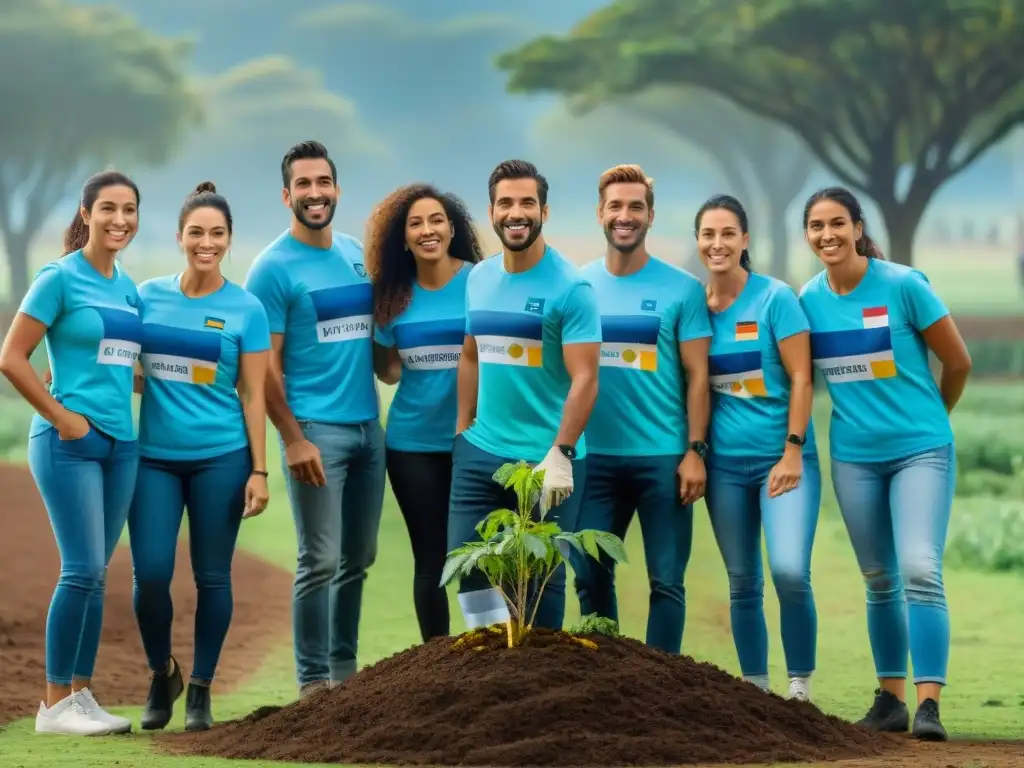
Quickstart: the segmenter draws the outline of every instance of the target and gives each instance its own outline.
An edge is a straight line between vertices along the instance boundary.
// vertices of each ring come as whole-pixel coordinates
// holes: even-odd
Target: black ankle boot
[[[185,730],[190,731],[205,730],[210,728],[213,724],[210,687],[189,683],[186,697]]]
[[[877,689],[873,705],[865,716],[857,724],[882,732],[906,732],[909,727],[909,712],[906,704],[899,699],[893,694],[885,690]]]
[[[179,667],[175,659],[171,657],[168,662],[170,669],[164,672],[154,673],[145,707],[141,717],[140,724],[143,730],[154,730],[164,728],[172,719],[174,702],[180,697],[184,689],[183,678]]]

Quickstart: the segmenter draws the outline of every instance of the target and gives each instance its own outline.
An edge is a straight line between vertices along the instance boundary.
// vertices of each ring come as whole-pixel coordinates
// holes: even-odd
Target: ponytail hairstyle
[[[91,212],[102,190],[109,187],[122,186],[130,188],[134,193],[137,206],[140,202],[140,195],[137,185],[123,173],[111,170],[95,174],[86,181],[81,192],[80,203],[70,224],[65,231],[63,240],[64,252],[65,256],[83,248],[89,241],[89,227],[85,222],[82,214],[83,210]]]
[[[712,210],[725,210],[731,213],[737,218],[741,231],[745,235],[749,234],[749,225],[747,213],[742,205],[734,196],[719,194],[711,197],[702,204],[696,215],[694,223],[695,236],[699,236],[702,219],[705,213]],[[740,256],[740,266],[749,273],[752,271],[748,249],[744,249]]]
[[[211,181],[204,181],[197,185],[185,200],[179,213],[178,230],[179,235],[183,230],[185,222],[189,214],[200,208],[213,208],[219,211],[224,216],[229,237],[233,234],[233,220],[230,207],[226,199],[218,193],[215,184]]]
[[[862,224],[862,234],[855,244],[855,249],[858,254],[867,258],[885,259],[883,252],[868,234],[861,204],[857,198],[847,188],[836,186],[821,189],[810,196],[804,208],[803,221],[803,228],[807,229],[811,210],[817,203],[826,200],[836,203],[845,208],[853,224]]]

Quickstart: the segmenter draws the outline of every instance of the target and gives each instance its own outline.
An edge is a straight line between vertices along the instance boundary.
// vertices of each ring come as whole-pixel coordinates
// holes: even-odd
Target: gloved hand
[[[552,447],[542,461],[535,467],[535,471],[541,470],[545,472],[542,485],[540,503],[542,517],[551,509],[566,500],[574,490],[572,467],[571,461],[556,447]]]

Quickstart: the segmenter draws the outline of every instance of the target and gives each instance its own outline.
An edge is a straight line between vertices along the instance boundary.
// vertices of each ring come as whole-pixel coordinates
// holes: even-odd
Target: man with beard
[[[266,307],[272,338],[272,353],[266,391],[268,414],[281,437],[289,498],[299,545],[293,597],[294,646],[300,696],[343,681],[355,672],[362,593],[367,570],[375,560],[385,484],[385,453],[372,360],[372,288],[363,266],[363,246],[356,238],[332,231],[331,224],[340,194],[336,168],[323,145],[309,140],[291,147],[282,160],[283,202],[292,212],[291,225],[254,260],[245,285]]]
[[[651,590],[646,642],[669,653],[680,654],[685,616],[684,575],[691,549],[693,503],[703,495],[706,477],[704,463],[710,405],[708,355],[712,333],[702,283],[695,277],[648,254],[645,239],[654,219],[653,184],[638,165],[621,165],[607,170],[599,180],[598,218],[608,243],[605,257],[582,267],[581,274],[593,284],[600,308],[603,341],[600,362],[600,391],[587,431],[587,479],[579,526],[609,531],[624,539],[634,514],[639,517]],[[575,583],[583,615],[594,613],[618,621],[613,562],[585,557],[579,566]]]
[[[542,227],[548,216],[548,182],[531,163],[512,159],[497,166],[489,178],[490,220],[503,245],[502,253],[480,262],[469,275],[467,287],[467,333],[458,371],[458,412],[454,450],[448,537],[449,551],[478,538],[474,528],[494,509],[516,507],[515,494],[494,482],[494,472],[505,463],[526,460],[545,472],[539,510],[567,531],[574,531],[584,479],[585,429],[596,396],[601,330],[593,288],[580,275],[576,267],[543,240]],[[467,625],[472,628],[504,621],[510,616],[503,598],[478,570],[461,579],[459,600]],[[565,605],[565,565],[550,577],[536,613],[535,626],[556,629],[562,627]]]

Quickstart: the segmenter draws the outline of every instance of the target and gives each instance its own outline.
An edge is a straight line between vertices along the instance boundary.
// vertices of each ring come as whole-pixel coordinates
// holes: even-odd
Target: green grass
[[[1024,729],[1024,690],[1013,670],[1020,665],[1020,638],[1024,632],[1024,580],[1018,576],[948,569],[946,578],[953,629],[949,687],[943,700],[943,716],[949,730],[959,737],[1020,738]],[[813,560],[813,577],[819,614],[819,651],[813,693],[820,708],[847,718],[859,717],[870,703],[874,682],[865,624],[863,591],[856,565],[830,491],[826,492]],[[367,665],[419,642],[411,602],[411,553],[403,522],[389,492],[380,533],[380,555],[367,580],[361,641],[361,662]],[[96,740],[66,739],[34,735],[31,720],[12,724],[0,737],[4,768],[48,768],[60,760],[97,768],[209,768],[232,765],[231,761],[169,757],[150,749],[146,734]],[[739,674],[729,630],[728,591],[724,570],[701,505],[696,516],[695,546],[688,574],[688,614],[684,646],[686,653]],[[238,692],[215,698],[215,715],[221,719],[245,714],[261,704],[285,703],[294,698],[293,665],[287,644],[271,657],[256,678]],[[246,549],[291,570],[296,544],[279,472],[274,473],[272,505],[263,516],[244,525],[240,544]],[[642,639],[647,615],[648,589],[638,526],[634,526],[626,540],[631,563],[620,570],[619,591],[623,633]],[[765,595],[772,640],[772,680],[780,688],[786,682],[778,633],[777,603],[769,584]],[[572,596],[566,625],[576,622],[580,614]],[[819,430],[826,431],[825,402],[817,407]],[[974,404],[986,403],[984,387],[978,386],[971,398]],[[258,761],[238,765],[268,768],[282,764]],[[453,601],[453,632],[463,628]],[[137,719],[137,708],[116,710]]]

